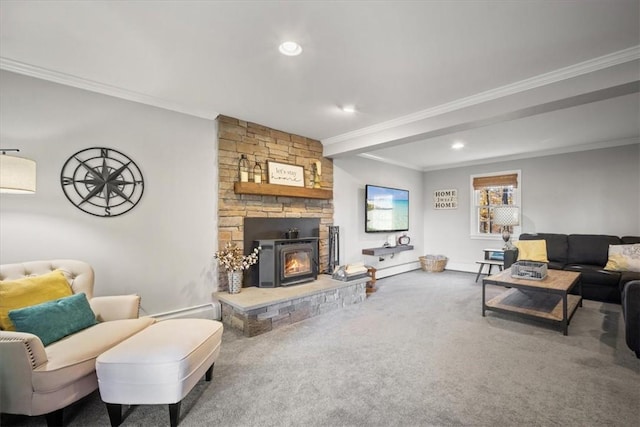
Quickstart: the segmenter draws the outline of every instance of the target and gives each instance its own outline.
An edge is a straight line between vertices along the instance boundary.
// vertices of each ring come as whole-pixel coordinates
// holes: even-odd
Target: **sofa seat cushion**
[[[95,360],[98,356],[112,347],[151,325],[156,321],[152,318],[145,317],[137,319],[125,319],[99,323],[53,343],[45,348],[48,361],[35,369],[33,375],[33,387],[36,392],[50,392],[61,388],[95,371]]]
[[[620,272],[620,280],[619,284],[620,292],[622,293],[626,284],[631,281],[640,280],[640,273],[638,272]]]
[[[604,270],[601,266],[596,265],[574,264],[568,264],[564,269],[568,271],[575,271],[581,273],[581,283],[586,284],[613,287],[618,287],[620,277],[620,273],[618,272]]]
[[[550,262],[547,263],[547,267],[550,269],[558,270],[562,270],[565,268],[565,264],[563,263],[550,261]]]

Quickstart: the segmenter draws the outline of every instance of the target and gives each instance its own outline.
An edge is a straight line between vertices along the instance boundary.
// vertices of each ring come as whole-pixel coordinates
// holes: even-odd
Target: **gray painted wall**
[[[425,243],[423,237],[423,185],[421,172],[358,157],[334,159],[334,225],[340,226],[340,263],[363,262],[378,269],[377,278],[419,268],[418,257],[424,254]],[[409,230],[406,234],[411,237],[411,244],[415,246],[415,250],[398,253],[392,258],[387,256],[384,261],[379,261],[377,257],[362,255],[362,249],[382,246],[390,234],[399,235],[403,233],[364,233],[364,190],[366,184],[371,184],[410,190],[410,207]]]
[[[21,155],[38,161],[38,192],[34,195],[0,195],[0,263],[53,258],[76,258],[88,261],[97,271],[96,295],[139,293],[143,298],[143,311],[151,314],[208,303],[217,286],[216,266],[212,259],[217,239],[217,159],[216,122],[201,119],[2,71],[0,75],[0,146],[21,149]],[[419,268],[418,256],[431,253],[449,256],[448,268],[473,272],[484,247],[500,247],[503,241],[470,239],[470,175],[517,169],[522,170],[523,231],[574,233],[640,234],[640,145],[636,145],[423,173],[358,157],[334,160],[334,224],[340,226],[341,263],[364,262],[379,269],[379,277]],[[95,146],[116,148],[133,158],[145,174],[146,190],[140,205],[121,217],[99,218],[83,213],[68,202],[60,189],[59,174],[66,159],[76,151]],[[364,186],[368,183],[410,190],[410,236],[415,249],[383,260],[361,254],[363,248],[382,246],[388,235],[364,233]],[[458,188],[459,207],[455,210],[432,210],[433,190]],[[559,206],[550,215],[550,203]]]
[[[521,169],[522,191],[522,225],[515,230],[516,237],[522,232],[540,232],[623,235],[640,235],[640,216],[639,211],[640,178],[639,144],[611,148],[534,158],[429,172],[424,174],[424,199],[429,200],[436,189],[459,188],[459,206],[457,210],[436,210],[428,203],[424,210],[424,239],[427,252],[445,253],[450,259],[448,268],[470,271],[476,270],[475,261],[482,257],[482,248],[502,247],[502,239],[470,239],[470,175]]]
[[[33,195],[0,195],[0,263],[7,263],[38,259],[73,258],[88,261],[96,271],[96,295],[135,293],[142,295],[142,309],[150,314],[212,302],[211,293],[218,287],[212,258],[217,240],[217,161],[216,122],[193,117],[3,71],[0,75],[0,139],[2,148],[20,148],[22,156],[37,160],[37,193]],[[61,189],[59,174],[66,159],[79,150],[96,146],[115,148],[131,157],[141,169],[145,179],[145,192],[139,204],[125,215],[112,218],[94,217],[79,210],[66,199]]]

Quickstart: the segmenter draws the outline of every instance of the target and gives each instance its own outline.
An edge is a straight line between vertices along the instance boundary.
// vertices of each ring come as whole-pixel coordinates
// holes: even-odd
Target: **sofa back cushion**
[[[609,245],[617,245],[621,244],[620,238],[616,236],[598,235],[573,234],[568,236],[569,250],[568,263],[572,264],[595,265],[604,267],[607,263],[609,249]]]
[[[545,233],[537,233],[533,234],[525,233],[520,235],[519,240],[546,240],[547,255],[548,261],[562,264],[567,264],[568,254],[568,244],[567,235],[563,234]]]
[[[622,244],[636,244],[640,243],[640,236],[624,236],[620,239]]]

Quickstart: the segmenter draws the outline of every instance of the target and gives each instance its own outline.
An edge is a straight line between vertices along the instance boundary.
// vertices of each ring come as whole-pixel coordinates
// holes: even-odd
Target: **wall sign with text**
[[[301,166],[277,162],[267,161],[268,183],[275,184],[300,187],[304,187],[304,168]]]
[[[434,205],[434,209],[457,209],[458,205],[458,196],[457,189],[446,189],[442,190],[438,190],[434,191],[433,200]]]

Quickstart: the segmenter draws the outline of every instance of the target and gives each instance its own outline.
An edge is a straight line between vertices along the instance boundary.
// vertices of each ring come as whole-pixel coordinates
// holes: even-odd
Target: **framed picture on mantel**
[[[267,161],[267,175],[269,184],[274,184],[301,187],[305,187],[304,178],[304,168],[301,166],[290,164],[271,161]]]

